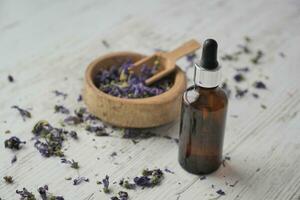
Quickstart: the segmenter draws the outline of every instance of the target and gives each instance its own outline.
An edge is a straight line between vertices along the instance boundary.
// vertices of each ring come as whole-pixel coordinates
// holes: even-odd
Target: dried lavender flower
[[[103,192],[106,193],[110,193],[109,184],[110,184],[109,181],[109,177],[107,174],[103,180],[102,179],[103,187]]]
[[[117,156],[117,153],[115,152],[113,152],[109,155],[112,157],[113,157]]]
[[[89,179],[85,177],[78,177],[73,180],[73,185],[78,185],[82,183],[83,182],[89,182]]]
[[[82,119],[77,116],[68,116],[68,117],[64,119],[64,122],[69,125],[75,125],[79,124],[83,122]]]
[[[128,193],[124,191],[120,191],[118,192],[119,198],[121,200],[127,200],[129,197]]]
[[[129,181],[127,180],[121,179],[119,183],[119,185],[127,189],[135,189],[136,188],[136,184],[134,183],[129,183]]]
[[[14,155],[11,161],[11,164],[15,163],[17,161],[17,157],[18,156]]]
[[[267,88],[265,84],[261,81],[257,81],[253,83],[253,86],[258,89],[266,89]]]
[[[147,139],[152,137],[156,137],[157,135],[155,133],[147,131],[148,132],[142,131],[140,130],[142,129],[127,128],[125,129],[124,130],[123,138],[130,139]]]
[[[243,74],[239,73],[235,75],[234,74],[234,79],[236,82],[240,82],[245,80],[245,78]]]
[[[261,103],[261,108],[264,109],[268,108],[267,107],[266,105],[262,104]]]
[[[176,173],[172,171],[167,168],[166,167],[164,171],[172,174],[174,174]]]
[[[224,194],[225,196],[225,192],[221,189],[220,189],[216,191],[216,193],[223,196]]]
[[[131,60],[127,60],[121,64],[119,68],[115,67],[109,68],[111,69],[101,71],[95,76],[94,81],[95,85],[102,91],[113,96],[124,98],[144,98],[158,95],[164,92],[170,88],[172,84],[172,81],[170,77],[164,79],[160,81],[149,86],[145,85],[145,80],[154,74],[159,66],[159,61],[155,62],[153,66],[148,66],[144,65],[141,69],[141,72],[139,76],[129,73],[129,69],[133,64]]]
[[[8,75],[8,81],[12,83],[13,81],[14,83],[14,79],[12,75]]]
[[[67,136],[74,138],[74,133],[70,134],[70,132],[62,129],[60,128],[56,128],[50,125],[47,121],[43,120],[40,120],[34,127],[32,131],[32,132],[35,136],[35,138],[34,138],[36,141],[34,145],[39,152],[40,152],[42,156],[46,157],[55,156],[63,157],[65,155],[62,151],[63,143],[67,138]]]
[[[238,45],[238,47],[244,52],[242,53],[250,54],[251,52],[250,48],[246,45]]]
[[[40,187],[39,186],[38,191],[42,199],[43,200],[47,200],[47,196],[48,186],[46,185],[42,187]]]
[[[71,168],[78,169],[79,169],[79,165],[77,161],[76,163],[73,159],[71,160],[67,160],[66,158],[62,158],[61,161],[61,163],[68,164],[69,164]]]
[[[78,95],[77,102],[81,102],[82,100],[82,95],[80,95],[82,94]]]
[[[24,122],[25,121],[26,121],[27,118],[31,118],[32,117],[31,113],[27,110],[23,109],[18,106],[15,105],[10,108],[17,109],[18,110]]]
[[[40,187],[39,186],[38,191],[42,199],[43,200],[63,200],[65,199],[61,196],[55,196],[49,193],[48,190],[49,190],[48,185],[44,185],[46,186]]]
[[[251,70],[247,67],[243,67],[245,68],[236,68],[235,70],[238,72],[248,72]]]
[[[259,95],[256,93],[252,93],[252,96],[255,98],[259,98]]]
[[[142,172],[143,175],[139,177],[135,177],[134,180],[135,184],[139,186],[146,187],[152,187],[159,184],[163,178],[164,176],[163,172],[159,169],[150,170],[146,169]]]
[[[13,181],[13,177],[11,176],[4,176],[3,178],[7,184],[11,184],[15,181]]]
[[[197,55],[194,51],[193,53],[188,54],[186,57],[187,62],[189,63],[188,67],[192,67],[195,63],[197,61],[195,61],[197,57]]]
[[[248,93],[248,89],[243,90],[237,87],[236,88],[236,93],[235,97],[238,98],[242,98],[243,97]]]
[[[105,40],[102,40],[102,44],[107,48],[111,48],[110,47],[109,43]]]
[[[134,180],[135,184],[139,186],[146,187],[151,187],[151,185],[150,178],[147,176],[142,176],[138,177],[135,177]]]
[[[256,53],[256,54],[251,60],[252,63],[254,64],[258,64],[263,56],[264,55],[262,51],[260,50],[259,49]]]
[[[62,96],[64,100],[65,99],[66,99],[68,95],[65,93],[61,92],[57,90],[55,90],[52,92],[56,95],[54,96]]]
[[[221,55],[221,59],[225,61],[227,60],[228,61],[237,61],[238,59],[238,55],[240,54],[226,54],[222,56]]]
[[[69,114],[70,112],[67,108],[62,105],[55,105],[54,107],[55,113]]]
[[[37,140],[34,145],[35,148],[39,151],[42,156],[47,157],[55,156],[62,157],[64,156],[64,154],[61,149],[60,145],[51,145],[47,143],[44,143],[38,140]]]
[[[198,55],[194,52],[192,53],[191,53],[186,56],[186,60],[189,62],[193,63],[197,56]]]
[[[76,140],[78,139],[78,135],[77,132],[73,131],[70,131],[69,133],[70,137]]]
[[[251,42],[252,41],[250,37],[249,36],[245,36],[244,39],[247,43]]]
[[[285,53],[281,52],[279,52],[279,56],[283,58],[287,57],[286,56]]]
[[[78,109],[74,111],[74,115],[68,116],[68,117],[64,119],[64,122],[69,125],[75,125],[83,123],[83,122],[99,120],[98,119],[97,117],[93,115],[88,112],[87,112],[86,108],[81,107],[81,108]]]
[[[20,200],[36,200],[36,197],[32,194],[34,193],[29,192],[26,188],[23,188],[23,190],[16,190],[16,193],[20,195]]]
[[[19,150],[21,148],[21,144],[26,144],[26,142],[25,141],[21,141],[18,137],[14,136],[10,138],[6,140],[5,139],[4,146],[5,144],[5,148],[9,148],[15,150]]]
[[[87,131],[93,133],[95,133],[96,136],[109,136],[109,135],[106,131],[104,127],[100,126],[95,126],[87,125],[86,128]]]

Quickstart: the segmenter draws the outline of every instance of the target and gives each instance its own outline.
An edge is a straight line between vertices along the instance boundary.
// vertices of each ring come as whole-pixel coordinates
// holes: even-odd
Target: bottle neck
[[[208,70],[202,67],[199,64],[195,64],[194,67],[194,84],[203,88],[214,88],[220,85],[221,81],[221,68],[219,65],[216,69],[212,70]]]

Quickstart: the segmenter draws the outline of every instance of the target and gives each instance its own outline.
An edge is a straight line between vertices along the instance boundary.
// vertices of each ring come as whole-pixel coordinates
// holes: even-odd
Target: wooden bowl
[[[134,62],[144,57],[144,55],[131,52],[118,52],[116,53],[111,53],[94,60],[88,67],[85,74],[84,91],[83,98],[90,113],[98,117],[105,122],[119,127],[138,128],[147,128],[162,125],[173,121],[179,118],[181,107],[182,95],[186,87],[186,77],[184,72],[177,66],[177,68],[173,75],[174,77],[174,84],[169,90],[157,96],[137,99],[129,99],[112,96],[103,92],[96,87],[93,80],[96,74],[101,70],[109,68],[114,65],[119,66],[124,60],[129,58]]]

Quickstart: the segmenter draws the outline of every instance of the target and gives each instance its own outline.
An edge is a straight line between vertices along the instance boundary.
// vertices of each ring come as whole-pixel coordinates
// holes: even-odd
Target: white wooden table
[[[218,198],[232,200],[243,199],[255,200],[262,199],[295,200],[300,198],[300,94],[299,64],[300,38],[300,0],[273,0],[262,1],[218,0],[204,1],[160,0],[144,1],[138,0],[124,1],[112,0],[108,1],[90,0],[73,1],[33,0],[29,1],[7,0],[0,0],[0,178],[0,198],[7,200],[19,199],[14,190],[25,187],[37,195],[36,188],[48,183],[51,192],[71,200],[98,199],[108,199],[112,196],[99,191],[103,188],[95,183],[108,174],[112,182],[117,181],[122,177],[135,177],[144,168],[168,168],[176,174],[166,173],[162,185],[149,189],[129,191],[130,199],[218,199],[217,189],[222,189],[227,194]],[[232,158],[215,173],[203,180],[184,171],[177,162],[177,143],[158,137],[143,140],[136,144],[117,136],[121,131],[115,130],[116,137],[95,137],[87,132],[81,127],[67,127],[78,132],[80,138],[78,142],[70,140],[65,144],[67,157],[77,160],[81,167],[78,172],[62,164],[58,158],[43,158],[33,146],[31,130],[34,124],[41,119],[46,119],[52,124],[58,126],[63,116],[53,112],[54,104],[62,104],[73,110],[82,106],[76,99],[82,88],[84,71],[88,63],[98,56],[113,51],[130,50],[150,54],[157,48],[170,49],[191,38],[195,38],[201,41],[209,37],[217,39],[219,43],[220,55],[235,51],[246,35],[252,38],[251,47],[263,50],[265,54],[260,65],[252,65],[247,56],[236,62],[221,62],[224,69],[224,78],[228,79],[230,86],[235,85],[232,79],[235,67],[249,66],[251,70],[244,85],[251,87],[252,82],[259,79],[267,83],[268,91],[257,91],[261,98],[255,99],[249,94],[241,99],[231,97],[227,122],[224,154]],[[4,148],[3,141],[14,135],[28,142],[18,153]],[[152,130],[159,134],[178,137],[178,122]],[[11,105],[18,105],[24,108],[31,108],[33,118],[24,122],[15,110],[11,109]],[[90,182],[75,186],[64,177],[75,177],[79,175],[89,177]],[[68,93],[68,98],[64,100],[53,95],[52,91],[56,89]],[[6,185],[2,179],[6,175],[14,176],[15,184]],[[112,186],[113,194],[121,190],[117,183]],[[6,78],[10,74],[14,76],[15,82],[10,84]],[[14,154],[19,158],[13,166],[10,162]],[[111,45],[108,49],[101,43],[104,39]],[[184,59],[178,62],[184,68],[188,65]],[[187,75],[191,78],[193,69],[187,69]],[[109,155],[113,152],[118,154],[113,158]],[[285,57],[279,56],[280,52],[284,52]],[[5,134],[5,130],[10,130],[11,134]],[[238,181],[234,187],[228,186]],[[265,104],[266,110],[260,107]]]

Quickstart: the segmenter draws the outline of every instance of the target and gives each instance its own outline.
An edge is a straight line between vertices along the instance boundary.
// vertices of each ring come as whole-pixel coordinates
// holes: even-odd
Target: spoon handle
[[[175,61],[184,56],[195,51],[201,47],[200,43],[197,42],[197,41],[193,39],[189,41],[184,43],[184,44],[180,46],[174,50],[170,52],[166,53],[166,57],[172,60],[176,60]]]

